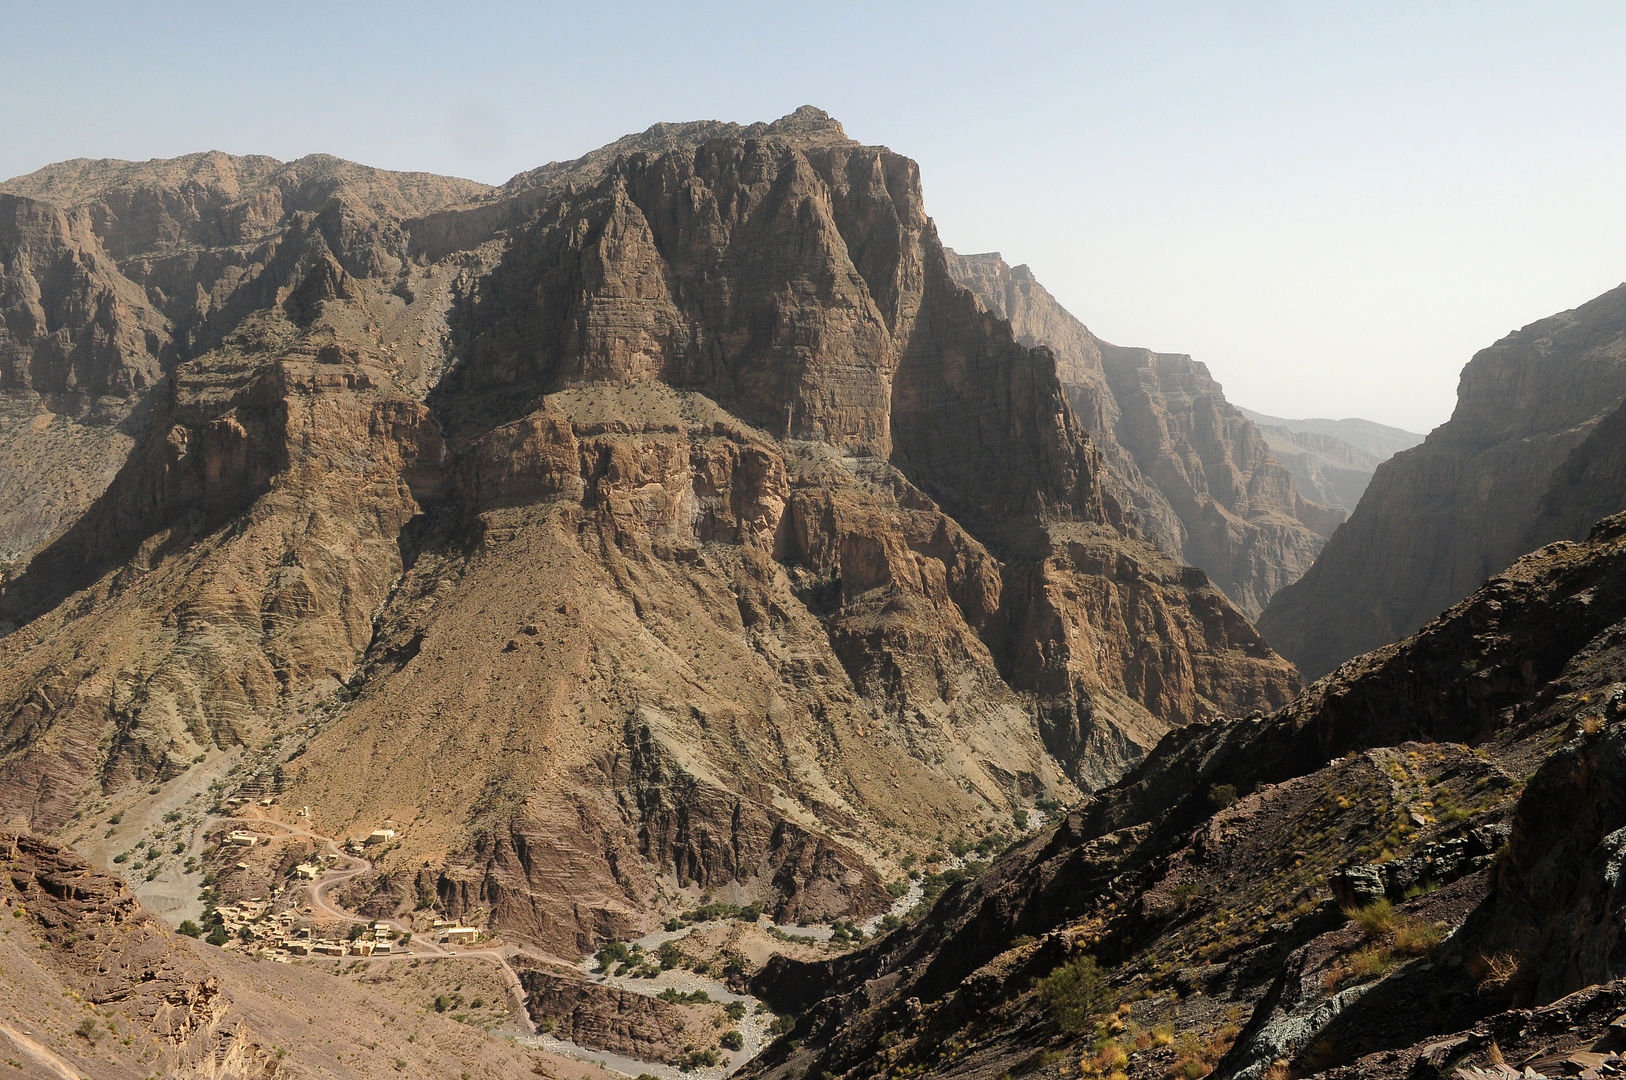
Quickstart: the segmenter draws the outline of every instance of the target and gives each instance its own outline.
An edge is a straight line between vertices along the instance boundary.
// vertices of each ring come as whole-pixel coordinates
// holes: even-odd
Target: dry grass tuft
[[[1344,913],[1354,922],[1368,939],[1374,939],[1392,931],[1396,923],[1396,914],[1392,905],[1387,899],[1381,899],[1360,908],[1345,909]]]
[[[1506,986],[1518,973],[1519,965],[1518,958],[1508,953],[1499,953],[1489,957],[1482,957],[1478,966],[1483,973],[1477,987],[1481,992]]]

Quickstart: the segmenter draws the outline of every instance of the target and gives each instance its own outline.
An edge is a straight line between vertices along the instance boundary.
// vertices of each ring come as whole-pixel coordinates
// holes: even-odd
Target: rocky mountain
[[[1020,342],[1051,349],[1071,405],[1102,452],[1114,494],[1149,538],[1175,557],[1201,568],[1248,617],[1257,617],[1276,591],[1299,578],[1344,516],[1338,503],[1306,500],[1266,433],[1228,402],[1205,366],[1187,356],[1114,346],[1096,337],[1037,282],[1028,266],[1009,267],[997,253],[966,255],[947,253],[953,278],[972,291],[985,309],[1009,321]]]
[[[307,967],[255,961],[181,936],[143,908],[125,883],[68,851],[33,836],[0,833],[0,856],[7,872],[0,882],[5,914],[0,940],[0,1054],[12,1076],[50,1080],[77,1077],[135,1080],[156,1075],[179,1080],[282,1080],[316,1076],[365,1080],[403,1075],[492,1078],[534,1074],[588,1080],[611,1075],[568,1058],[519,1048],[422,1007],[413,1008]]]
[[[1610,419],[1626,401],[1626,291],[1625,285],[1576,308],[1525,327],[1477,354],[1462,371],[1455,413],[1420,444],[1380,465],[1359,507],[1301,580],[1277,595],[1259,623],[1271,642],[1312,678],[1321,675],[1350,657],[1403,636],[1529,550],[1556,539],[1578,540],[1598,517],[1626,507],[1626,484],[1617,470],[1622,421]]]
[[[1297,486],[1324,504],[1351,512],[1357,505],[1381,459],[1360,449],[1329,436],[1260,424],[1259,429],[1263,434],[1272,456],[1285,465],[1293,475]]]
[[[1262,427],[1281,428],[1296,434],[1317,435],[1332,439],[1370,455],[1381,461],[1422,442],[1424,435],[1358,418],[1330,419],[1323,418],[1293,419],[1272,416],[1239,407],[1239,411]]]
[[[568,957],[645,929],[703,898],[762,904],[781,921],[871,915],[887,908],[904,860],[1018,820],[1032,804],[1109,784],[1172,728],[1285,704],[1299,681],[1201,570],[1180,565],[1140,535],[1062,385],[1053,352],[1028,347],[953,280],[908,158],[853,142],[818,109],[765,125],[667,125],[496,189],[312,158],[288,164],[210,154],[166,163],[71,162],[4,185],[97,259],[113,357],[144,374],[118,383],[130,446],[110,483],[5,585],[0,614],[16,628],[0,640],[0,805],[11,822],[101,850],[94,813],[152,821],[188,790],[281,791],[325,836],[364,835],[387,822],[396,838],[348,892],[371,913],[431,904]],[[72,311],[92,285],[32,269],[17,294]],[[86,463],[108,458],[77,419],[65,444]],[[1291,489],[1280,468],[1243,486]],[[50,529],[19,523],[19,547]],[[63,323],[72,342],[103,339]]]
[[[1261,428],[1273,456],[1289,468],[1300,490],[1310,493],[1319,503],[1353,512],[1378,465],[1387,458],[1422,441],[1424,436],[1357,418],[1293,420],[1238,409]]]
[[[285,164],[266,158],[235,158],[214,152],[158,163],[71,161],[0,184],[0,559],[15,564],[72,523],[107,487],[142,433],[165,378],[182,357],[209,351],[222,327],[242,318],[245,304],[265,302],[266,266],[292,229],[377,230],[384,221],[478,195],[482,185],[419,174],[387,174],[321,156]]]
[[[772,961],[752,984],[798,1021],[748,1067],[748,1075],[1129,1077],[1480,1077],[1608,1075],[1626,1048],[1626,955],[1621,942],[1621,845],[1626,825],[1626,514],[1600,521],[1584,543],[1554,542],[1516,563],[1410,638],[1352,661],[1272,717],[1187,727],[1170,735],[1127,776],[1039,834],[1016,844],[979,876],[953,883],[920,921],[840,958]]]

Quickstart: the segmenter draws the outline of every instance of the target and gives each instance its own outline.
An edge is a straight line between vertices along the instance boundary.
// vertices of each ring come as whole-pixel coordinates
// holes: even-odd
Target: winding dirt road
[[[371,920],[330,903],[326,895],[334,887],[348,882],[373,868],[369,860],[346,853],[335,839],[267,816],[255,815],[235,819],[256,826],[269,826],[289,835],[311,839],[324,844],[328,853],[345,865],[325,872],[308,885],[300,887],[306,892],[312,913],[354,922],[382,922],[400,933],[412,933],[410,928],[393,919]],[[410,945],[411,951],[371,957],[379,962],[430,957],[469,957],[493,960],[503,971],[505,982],[528,1034],[536,1035],[537,1028],[528,1011],[528,1004],[522,983],[510,962],[510,957],[523,954],[524,950],[512,945],[498,948],[454,950],[444,949],[435,943],[414,937]]]

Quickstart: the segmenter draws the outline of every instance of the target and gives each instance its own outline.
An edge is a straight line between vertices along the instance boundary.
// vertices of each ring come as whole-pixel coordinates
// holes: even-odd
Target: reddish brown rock
[[[353,835],[393,820],[400,838],[353,889],[376,911],[426,898],[569,955],[651,927],[661,910],[707,892],[793,918],[873,915],[888,906],[901,860],[1011,822],[1027,803],[1107,781],[1174,725],[1279,703],[1297,684],[1217,590],[1134,537],[1047,350],[1028,348],[952,280],[908,158],[848,141],[829,117],[806,110],[763,128],[687,127],[487,193],[320,160],[281,166],[233,159],[51,169],[19,186],[84,206],[187,343],[143,437],[106,493],[7,588],[3,603],[26,627],[0,640],[0,805],[31,826],[72,830],[75,804],[175,781],[208,745],[278,748],[291,801],[326,835]],[[182,317],[175,281],[202,299]],[[220,223],[234,242],[205,259]],[[195,244],[180,260],[162,238]]]

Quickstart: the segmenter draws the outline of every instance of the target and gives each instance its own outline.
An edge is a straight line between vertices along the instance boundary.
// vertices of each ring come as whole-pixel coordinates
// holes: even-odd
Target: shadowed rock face
[[[1279,593],[1259,622],[1270,641],[1312,678],[1352,656],[1403,636],[1526,552],[1556,539],[1582,539],[1594,520],[1626,505],[1619,465],[1622,425],[1614,415],[1626,399],[1626,292],[1625,285],[1569,312],[1532,324],[1478,353],[1462,372],[1455,414],[1421,444],[1380,465],[1357,510],[1299,582]]]
[[[500,925],[564,953],[643,929],[686,890],[759,901],[783,919],[873,914],[892,902],[882,885],[902,873],[885,848],[918,849],[975,825],[1005,823],[1025,801],[1107,783],[1173,726],[1282,703],[1297,678],[1201,573],[1169,561],[1126,523],[1047,350],[1027,348],[951,279],[908,159],[853,143],[817,109],[769,125],[666,128],[492,192],[338,164],[225,161],[62,167],[11,184],[90,207],[132,273],[208,275],[197,313],[165,313],[186,348],[152,405],[152,421],[106,492],[5,591],[6,610],[26,627],[0,640],[0,804],[22,822],[68,832],[80,798],[175,780],[208,745],[256,747],[257,770],[283,755],[288,794],[331,836],[396,822],[401,842],[356,889],[376,913],[435,894],[449,913]],[[184,180],[204,170],[238,177],[236,192],[200,206]]]
[[[1626,752],[1626,514],[1600,521],[1584,543],[1555,543],[1525,557],[1410,638],[1350,661],[1271,717],[1175,731],[1120,781],[995,862],[983,876],[950,888],[927,917],[845,957],[805,963],[776,957],[752,984],[799,1022],[748,1067],[748,1075],[775,1076],[790,1068],[860,1076],[873,1062],[910,1075],[989,1076],[1100,1055],[1113,1039],[1130,1078],[1164,1077],[1199,1062],[1216,1077],[1258,1079],[1279,1062],[1303,1075],[1448,1075],[1459,1061],[1495,1059],[1493,1037],[1547,1058],[1549,1076],[1573,1050],[1620,1050],[1607,1025],[1619,1014],[1626,951],[1621,931]],[[1069,1032],[1058,1027],[1058,995],[1035,986],[1085,952],[1099,962],[1105,980],[1095,1022]],[[1136,1036],[1172,1025],[1175,1045]],[[1353,919],[1342,912],[1381,901]]]
[[[1055,301],[1025,266],[1008,267],[997,253],[964,255],[948,252],[949,271],[988,310],[1009,320],[1019,341],[1052,349],[1068,399],[1102,453],[1108,487],[1115,499],[1129,511],[1144,534],[1173,556],[1203,569],[1246,615],[1256,617],[1276,591],[1300,577],[1344,516],[1342,512],[1304,499],[1292,476],[1272,455],[1263,432],[1228,402],[1204,365],[1184,356],[1115,346],[1102,341]]]

